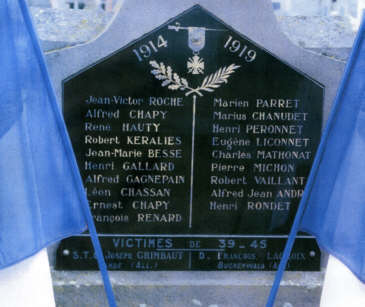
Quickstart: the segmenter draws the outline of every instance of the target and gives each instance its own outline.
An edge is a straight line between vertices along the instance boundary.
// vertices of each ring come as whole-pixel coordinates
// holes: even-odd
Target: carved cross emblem
[[[195,55],[191,58],[189,58],[187,63],[188,73],[197,74],[203,74],[204,72],[205,64],[203,59],[196,55]]]

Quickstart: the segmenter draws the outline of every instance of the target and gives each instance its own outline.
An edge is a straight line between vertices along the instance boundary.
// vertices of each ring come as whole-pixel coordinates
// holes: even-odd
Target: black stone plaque
[[[300,199],[319,140],[322,122],[323,86],[271,54],[198,5],[189,10],[101,61],[66,80],[63,89],[64,115],[109,269],[114,270],[275,270],[277,266]],[[88,234],[63,240],[57,251],[57,269],[97,269]],[[302,234],[297,240],[288,265],[289,270],[319,270],[320,253],[314,239]]]

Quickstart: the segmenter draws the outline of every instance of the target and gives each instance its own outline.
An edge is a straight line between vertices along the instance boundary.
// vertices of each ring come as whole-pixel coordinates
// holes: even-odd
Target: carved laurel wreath
[[[241,66],[232,64],[227,67],[220,68],[218,71],[206,77],[205,78],[202,83],[199,87],[194,89],[189,86],[188,82],[185,78],[181,78],[178,74],[173,72],[171,67],[166,65],[161,62],[160,64],[155,61],[150,61],[150,65],[154,68],[151,72],[155,77],[157,79],[162,81],[162,86],[164,87],[168,86],[168,89],[173,90],[189,91],[184,95],[188,96],[194,93],[200,96],[203,96],[202,91],[211,92],[215,89],[220,87],[224,83],[228,83],[228,78]]]

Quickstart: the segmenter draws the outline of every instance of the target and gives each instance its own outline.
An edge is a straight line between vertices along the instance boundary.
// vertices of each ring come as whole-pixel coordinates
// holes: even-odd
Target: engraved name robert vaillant
[[[275,269],[279,260],[280,244],[273,244],[286,232],[303,192],[309,168],[319,136],[313,126],[320,127],[321,122],[311,110],[322,109],[320,105],[308,105],[317,99],[306,79],[255,44],[199,7],[195,8],[137,40],[69,81],[65,87],[66,121],[75,150],[93,215],[100,234],[105,235],[104,248],[110,269],[182,269],[251,270],[264,270]],[[82,255],[80,248],[76,243],[74,255]],[[81,256],[75,256],[74,262],[81,261]],[[298,257],[298,261],[308,261],[305,257]]]

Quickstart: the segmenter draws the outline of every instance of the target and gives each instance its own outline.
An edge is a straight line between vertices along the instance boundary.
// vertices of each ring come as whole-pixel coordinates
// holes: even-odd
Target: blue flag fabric
[[[365,283],[365,77],[365,15],[363,15],[363,21],[361,25],[339,89],[329,118],[325,129],[301,200],[280,263],[266,306],[273,307],[283,274],[299,229],[315,236],[320,247],[342,261],[361,281]]]
[[[48,77],[38,43],[29,28],[29,24],[25,23],[19,2],[15,0],[0,0],[0,86],[1,90],[0,103],[0,268],[6,267],[34,254],[46,246],[65,237],[82,232],[86,229],[85,218],[81,204],[87,201],[70,143]]]
[[[319,152],[318,168],[312,170],[313,174],[312,180],[308,182],[305,193],[308,194],[307,205],[300,224],[300,229],[313,234],[322,248],[343,262],[361,281],[365,283],[365,22],[363,21],[350,59],[327,126]]]
[[[0,80],[1,95],[0,100],[0,269],[16,263],[36,253],[45,246],[69,236],[83,232],[88,226],[110,307],[116,307],[116,302],[107,270],[102,251],[69,138],[56,101],[40,46],[36,36],[25,0],[0,0]]]

